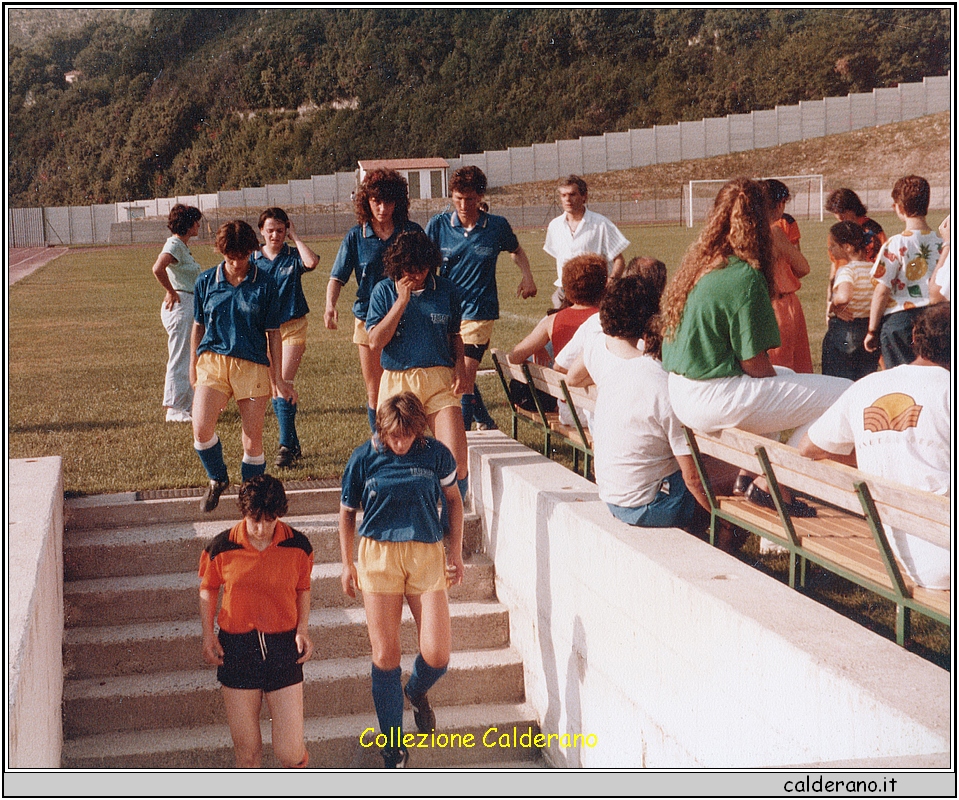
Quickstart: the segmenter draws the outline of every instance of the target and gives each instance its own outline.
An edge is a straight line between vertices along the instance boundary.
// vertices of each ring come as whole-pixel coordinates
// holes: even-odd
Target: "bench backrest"
[[[763,447],[779,483],[861,516],[863,512],[856,485],[865,482],[875,503],[879,516],[884,523],[946,548],[950,547],[950,499],[946,497],[914,489],[830,460],[816,461],[804,457],[794,448],[768,438],[737,429],[728,429],[713,435],[694,432],[697,444],[701,452],[750,471],[758,472],[756,448]]]
[[[550,368],[527,361],[524,365],[517,365],[509,363],[506,353],[495,348],[490,351],[492,357],[499,365],[505,376],[527,384],[526,376],[523,371],[523,366],[527,368],[535,388],[560,400],[565,400],[561,384],[565,380],[566,375]],[[595,411],[597,391],[595,385],[587,388],[571,387],[567,385],[567,389],[572,400],[577,407],[591,412]]]

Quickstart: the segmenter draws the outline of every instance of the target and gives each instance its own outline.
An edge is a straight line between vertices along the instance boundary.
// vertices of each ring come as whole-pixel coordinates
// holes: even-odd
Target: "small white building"
[[[374,169],[392,169],[397,171],[407,180],[409,187],[409,195],[411,199],[421,199],[442,198],[448,195],[449,162],[441,158],[413,158],[409,159],[359,160],[359,179],[361,183],[367,172]]]

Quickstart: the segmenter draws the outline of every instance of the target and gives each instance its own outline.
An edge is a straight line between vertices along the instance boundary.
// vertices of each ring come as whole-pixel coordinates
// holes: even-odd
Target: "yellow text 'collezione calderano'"
[[[471,748],[478,746],[489,748],[548,748],[554,746],[562,748],[595,748],[599,742],[596,734],[581,734],[535,733],[530,726],[522,732],[515,726],[511,729],[488,728],[479,739],[475,734],[451,732],[403,733],[401,728],[391,728],[388,733],[376,733],[374,727],[367,728],[360,734],[359,742],[364,748],[399,749],[434,748],[438,749]]]

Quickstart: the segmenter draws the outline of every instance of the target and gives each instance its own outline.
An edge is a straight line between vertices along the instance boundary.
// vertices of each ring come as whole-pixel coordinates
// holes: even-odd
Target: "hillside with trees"
[[[71,19],[68,10],[31,12],[29,29],[12,25],[8,55],[8,199],[12,206],[87,204],[260,185],[354,168],[357,159],[456,155],[749,111],[882,87],[947,73],[951,55],[949,8],[862,9],[319,9],[168,9]],[[44,29],[41,12],[59,15]]]

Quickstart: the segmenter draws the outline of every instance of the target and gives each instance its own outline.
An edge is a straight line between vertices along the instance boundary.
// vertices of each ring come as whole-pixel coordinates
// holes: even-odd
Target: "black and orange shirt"
[[[202,589],[215,591],[223,586],[223,595],[218,620],[220,628],[228,633],[241,634],[255,630],[265,633],[280,633],[297,628],[297,593],[310,589],[313,554],[312,547],[307,537],[278,520],[271,544],[260,552],[247,541],[245,521],[241,521],[230,529],[218,534],[201,554],[199,573]]]

